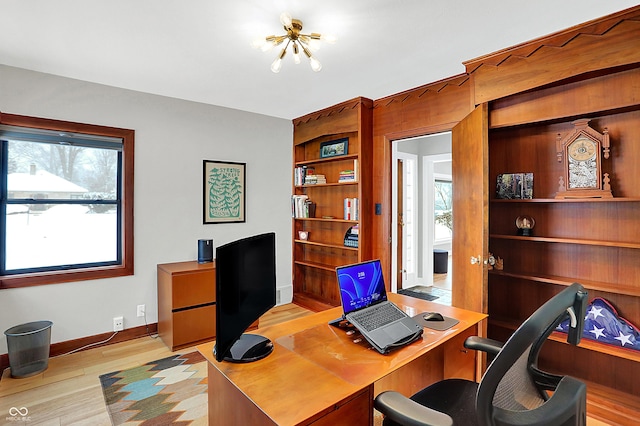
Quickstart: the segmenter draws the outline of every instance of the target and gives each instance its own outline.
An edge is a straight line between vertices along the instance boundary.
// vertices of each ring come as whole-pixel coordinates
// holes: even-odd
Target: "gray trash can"
[[[47,369],[48,366],[52,321],[37,321],[12,327],[4,332],[6,336],[8,349],[8,353],[11,376],[15,378],[23,378],[35,375]]]

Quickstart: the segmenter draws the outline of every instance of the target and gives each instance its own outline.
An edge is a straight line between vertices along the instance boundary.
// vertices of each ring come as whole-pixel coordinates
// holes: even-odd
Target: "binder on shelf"
[[[343,212],[344,210],[343,219],[346,220],[358,220],[358,198],[345,198],[344,201]]]
[[[345,234],[344,239],[344,246],[349,247],[358,248],[358,226],[354,226],[349,228]]]

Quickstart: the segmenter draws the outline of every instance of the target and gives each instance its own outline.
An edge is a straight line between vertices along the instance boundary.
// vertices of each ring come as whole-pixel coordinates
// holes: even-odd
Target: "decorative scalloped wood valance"
[[[472,76],[475,92],[475,103],[478,104],[571,78],[583,74],[610,68],[626,66],[640,66],[640,50],[637,45],[640,38],[640,5],[621,12],[578,25],[566,30],[471,60],[464,62],[467,72]]]

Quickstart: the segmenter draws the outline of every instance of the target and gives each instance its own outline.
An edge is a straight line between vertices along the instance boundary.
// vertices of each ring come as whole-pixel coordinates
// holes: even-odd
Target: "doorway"
[[[391,228],[392,240],[392,260],[391,289],[395,292],[412,288],[418,291],[444,289],[447,293],[437,292],[441,303],[450,304],[451,276],[450,266],[445,274],[434,274],[434,249],[446,250],[447,254],[447,264],[450,264],[452,241],[452,230],[436,219],[451,208],[450,199],[443,202],[441,188],[436,187],[436,182],[448,189],[451,197],[452,184],[451,163],[451,132],[446,132],[400,140],[392,141],[392,224]]]

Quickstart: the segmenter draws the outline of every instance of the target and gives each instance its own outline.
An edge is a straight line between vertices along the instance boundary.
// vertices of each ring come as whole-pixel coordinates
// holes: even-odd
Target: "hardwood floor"
[[[76,425],[107,426],[111,424],[105,405],[98,377],[103,374],[132,367],[169,356],[175,353],[188,353],[192,348],[174,352],[170,351],[159,338],[146,337],[49,359],[48,370],[30,378],[18,379],[11,378],[8,369],[4,370],[0,384],[0,424],[4,424],[12,407],[28,409],[29,425]],[[260,326],[264,327],[311,314],[308,310],[292,304],[287,304],[271,310],[260,319]],[[600,426],[606,424],[593,419],[588,419],[587,426]],[[7,420],[7,424],[21,423]],[[376,416],[376,424],[381,420]]]
[[[12,407],[28,409],[29,425],[111,425],[98,377],[103,374],[132,367],[169,356],[175,353],[188,353],[192,348],[173,352],[158,338],[145,337],[88,350],[68,355],[51,358],[47,370],[33,377],[18,379],[11,379],[9,369],[5,370],[0,381],[0,424],[4,424]],[[312,312],[290,303],[273,309],[260,318],[260,326],[266,326],[308,315]]]

